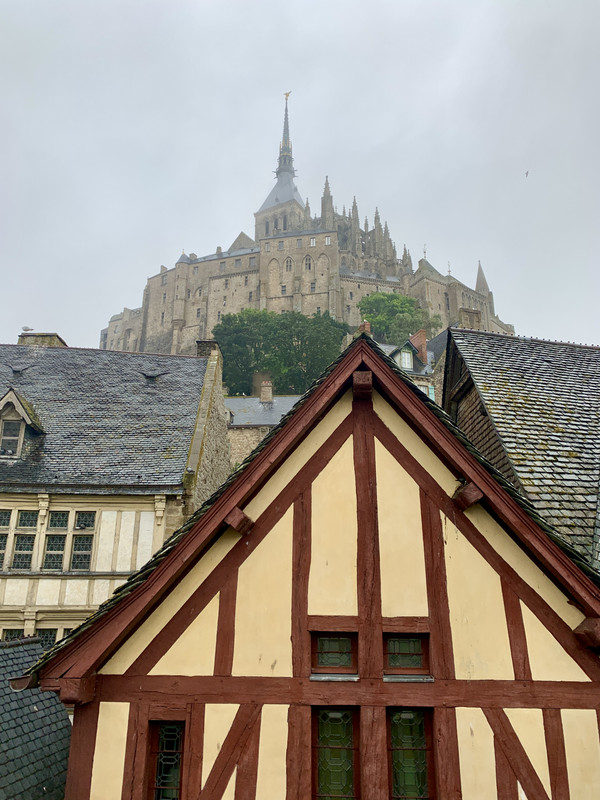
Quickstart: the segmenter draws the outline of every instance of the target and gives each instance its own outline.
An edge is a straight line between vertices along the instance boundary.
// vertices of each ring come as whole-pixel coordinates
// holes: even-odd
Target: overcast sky
[[[361,221],[378,207],[400,252],[405,242],[416,263],[426,243],[428,261],[473,287],[480,259],[501,317],[523,335],[600,344],[600,222],[600,4],[595,0],[369,0],[298,0],[254,2],[243,0],[0,0],[0,342],[15,342],[22,326],[60,332],[70,345],[96,347],[111,314],[140,305],[147,277],[173,265],[182,249],[204,255],[229,246],[242,229],[253,236],[254,214],[272,187],[282,127],[284,92],[290,91],[290,122],[298,188],[317,213],[326,174],[339,211],[356,195]]]

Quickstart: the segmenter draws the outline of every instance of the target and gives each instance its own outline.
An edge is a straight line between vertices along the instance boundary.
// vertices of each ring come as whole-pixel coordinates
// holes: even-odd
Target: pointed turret
[[[493,316],[495,313],[493,293],[490,290],[480,261],[478,261],[478,269],[476,283],[476,291],[486,297],[488,302],[489,313]]]
[[[486,295],[488,294],[490,290],[480,261],[478,261],[478,269],[477,273],[476,286],[475,288],[477,292]]]
[[[326,176],[324,190],[321,202],[321,226],[327,230],[333,229],[334,223],[334,214],[333,203],[328,180],[328,176]]]
[[[279,151],[278,167],[276,173],[278,178],[284,173],[288,173],[294,178],[295,172],[293,167],[292,146],[289,134],[288,99],[288,93],[286,93],[284,118],[283,135]]]
[[[350,247],[351,251],[354,255],[362,255],[361,231],[360,230],[359,214],[356,199],[354,196],[351,214]]]

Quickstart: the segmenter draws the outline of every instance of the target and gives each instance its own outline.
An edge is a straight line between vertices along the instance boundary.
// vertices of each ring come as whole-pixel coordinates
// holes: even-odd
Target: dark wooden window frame
[[[411,796],[409,800],[435,800],[435,791],[436,787],[435,776],[433,726],[433,713],[432,709],[417,707],[403,707],[388,707],[386,715],[386,731],[388,764],[389,786],[389,795],[391,800],[402,800],[402,797],[394,795],[393,790],[393,779],[391,733],[391,722],[393,714],[400,711],[414,711],[423,713],[426,745],[427,781],[427,795],[418,798]]]
[[[155,786],[156,782],[157,764],[159,752],[159,746],[160,728],[164,725],[171,725],[176,724],[181,725],[182,730],[181,739],[181,746],[179,751],[177,751],[180,755],[178,797],[183,797],[184,765],[186,745],[186,720],[181,718],[181,710],[179,710],[176,718],[170,719],[171,714],[165,715],[165,718],[157,719],[150,719],[149,724],[148,749],[147,768],[146,772],[147,788],[145,795],[148,800],[155,800],[157,787]]]
[[[383,636],[383,651],[384,675],[430,675],[429,645],[429,634],[421,633],[384,631]],[[388,649],[387,644],[390,639],[417,639],[421,642],[422,658],[422,663],[420,667],[397,667],[388,665]]]
[[[313,800],[318,800],[322,797],[331,798],[330,794],[323,794],[319,792],[318,777],[319,733],[319,713],[323,711],[340,712],[347,711],[351,713],[353,734],[352,749],[354,755],[352,764],[353,772],[354,794],[345,797],[349,800],[359,800],[361,783],[360,768],[360,706],[319,706],[312,708],[312,796]]]
[[[330,631],[311,631],[311,674],[333,674],[358,675],[358,634],[354,631],[342,631],[338,630]],[[351,665],[346,667],[342,666],[322,666],[318,664],[318,640],[324,638],[348,638],[350,642]]]

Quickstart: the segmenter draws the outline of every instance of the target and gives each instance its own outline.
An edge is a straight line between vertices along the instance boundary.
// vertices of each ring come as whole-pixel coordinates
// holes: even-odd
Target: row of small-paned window
[[[313,797],[328,800],[339,798],[359,800],[360,745],[359,724],[360,708],[313,708]],[[390,800],[432,800],[433,793],[430,721],[427,711],[416,708],[392,708],[387,710],[387,741]],[[150,774],[149,798],[153,800],[180,800],[183,778],[182,769],[185,725],[182,721],[151,722],[150,739]]]
[[[45,628],[41,627],[36,629],[34,635],[41,640],[41,645],[45,651],[55,644],[58,638],[59,628]],[[19,640],[24,638],[24,629],[16,628],[5,628],[2,633],[2,641],[12,641]],[[71,632],[72,628],[62,628],[62,639]]]
[[[312,633],[311,672],[316,673],[328,674],[332,673],[351,674],[358,674],[358,635],[353,633]],[[382,642],[383,652],[384,674],[429,674],[428,635],[385,633]]]
[[[93,544],[93,534],[79,532],[93,529],[95,525],[95,512],[85,511],[75,512],[73,534],[68,534],[70,511],[50,511],[47,532],[45,536],[43,557],[40,566],[43,571],[59,571],[65,568],[65,563],[69,564],[69,569],[75,571],[85,571],[90,569]],[[2,528],[9,528],[11,518],[11,510],[0,510],[0,569],[31,570],[37,533],[20,533],[20,529],[37,529],[38,511],[17,511],[17,530],[9,542],[9,534],[1,532]]]

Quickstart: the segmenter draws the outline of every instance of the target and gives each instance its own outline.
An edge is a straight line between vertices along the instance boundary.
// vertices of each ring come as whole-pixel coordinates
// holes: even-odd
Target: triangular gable
[[[7,405],[12,405],[25,423],[38,433],[43,433],[44,431],[32,405],[12,389],[9,389],[0,400],[0,416]]]
[[[306,672],[306,625],[297,625],[301,615],[325,631],[336,615],[355,620],[361,635],[373,638],[364,668],[376,674],[381,656],[376,639],[382,625],[399,626],[409,617],[435,638],[436,675],[449,678],[513,680],[536,674],[546,653],[565,666],[562,680],[585,682],[599,677],[598,660],[572,633],[585,616],[600,617],[599,593],[596,587],[544,533],[465,446],[447,418],[403,377],[367,338],[359,338],[303,400],[298,409],[215,499],[97,614],[94,623],[38,667],[43,685],[80,702],[93,691],[89,676],[101,667],[104,674],[156,675],[162,670],[181,674],[291,676]],[[181,659],[193,625],[210,648],[203,661],[182,668]],[[484,591],[489,607],[471,614],[464,637],[464,614]],[[137,639],[135,658],[124,659],[120,645],[129,637],[128,646]],[[414,589],[396,593],[393,588],[402,578]],[[538,626],[551,633],[549,645]],[[252,620],[263,620],[253,631]]]

